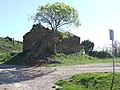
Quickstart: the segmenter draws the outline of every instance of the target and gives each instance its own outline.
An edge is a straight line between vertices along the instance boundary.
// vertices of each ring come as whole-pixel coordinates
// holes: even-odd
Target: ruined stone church
[[[44,27],[40,24],[35,24],[37,25],[33,25],[32,30],[31,28],[30,32],[26,33],[23,37],[23,51],[25,54],[26,52],[29,59],[36,59],[36,60],[45,58],[46,57],[51,55],[52,53],[53,55],[54,49],[54,31]],[[61,38],[62,36],[61,37],[61,32],[56,31],[58,32],[55,33],[57,37],[56,46],[57,53],[61,53],[68,54],[76,53],[80,51],[80,37],[73,35],[74,36],[70,36],[67,38]]]

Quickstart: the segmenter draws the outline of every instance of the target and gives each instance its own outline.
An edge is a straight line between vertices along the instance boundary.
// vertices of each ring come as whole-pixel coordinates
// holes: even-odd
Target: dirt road
[[[112,72],[112,64],[108,64],[109,63],[105,64],[95,64],[79,65],[70,66],[54,67],[44,67],[32,68],[17,66],[1,65],[0,66],[0,90],[55,90],[52,87],[57,80],[66,78],[70,77],[70,76],[78,73],[95,72]],[[120,72],[120,64],[115,64],[116,72]]]

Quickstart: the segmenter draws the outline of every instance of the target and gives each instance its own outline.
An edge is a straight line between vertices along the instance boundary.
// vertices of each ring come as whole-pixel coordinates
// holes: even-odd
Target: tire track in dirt
[[[93,72],[112,72],[112,64],[108,63],[105,64],[94,64],[78,65],[69,66],[53,67],[44,68],[42,69],[46,69],[53,70],[55,72],[48,73],[45,75],[36,77],[36,78],[31,79],[23,81],[7,84],[0,84],[0,90],[53,90],[55,89],[51,87],[55,85],[54,84],[57,80],[62,79],[64,79],[70,77],[72,75],[80,73]],[[120,72],[120,64],[115,64],[116,72]],[[37,67],[39,68],[30,69],[27,71],[31,70],[36,71],[41,69],[42,67]],[[10,71],[9,67],[8,69],[3,69],[0,71],[5,71],[9,69]],[[36,74],[39,72],[34,72],[34,74]]]

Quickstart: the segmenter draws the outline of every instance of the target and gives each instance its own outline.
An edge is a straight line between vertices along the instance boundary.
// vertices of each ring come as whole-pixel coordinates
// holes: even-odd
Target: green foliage
[[[74,36],[75,35],[69,32],[70,31],[66,31],[64,32],[60,32],[60,39],[64,39],[69,38]]]
[[[77,11],[78,10],[76,10],[72,7],[65,4],[65,3],[56,2],[52,4],[49,3],[43,6],[39,6],[37,10],[36,15],[31,18],[35,21],[36,21],[48,24],[48,25],[52,30],[56,30],[60,29],[60,27],[67,25],[73,25],[78,26],[80,25],[80,21],[78,17],[79,17],[79,15]]]
[[[57,85],[62,86],[62,87],[55,89],[58,90],[82,90],[76,86],[76,85],[71,83],[71,82],[63,80],[59,80],[56,84]],[[67,87],[66,88],[66,86],[67,86]]]
[[[108,53],[105,51],[92,51],[92,52],[91,56],[99,58],[112,58],[112,56]]]
[[[81,42],[81,46],[82,45],[84,49],[86,54],[90,54],[92,51],[94,47],[94,43],[89,40],[85,40]]]
[[[54,53],[56,54],[57,52],[56,47],[56,43],[57,41],[55,37],[56,37],[55,33],[57,32],[55,31],[62,30],[60,29],[64,26],[65,29],[65,26],[70,26],[68,27],[73,26],[77,27],[80,26],[80,23],[78,11],[74,9],[74,8],[70,6],[65,4],[66,3],[56,2],[52,4],[49,3],[43,6],[39,6],[34,17],[33,15],[32,18],[35,22],[47,24],[50,28],[50,29],[54,30]]]
[[[61,64],[48,64],[48,66],[64,66],[73,65],[84,64],[99,63],[112,63],[112,58],[102,59],[95,58],[91,56],[85,55],[81,55],[81,53],[77,53],[68,55],[66,55],[62,53],[60,54],[53,55],[48,58],[50,60],[54,60],[62,62]],[[120,63],[120,58],[116,58],[115,61],[116,63]]]
[[[110,89],[110,88],[112,77],[112,73],[85,73],[81,74],[78,74],[74,75],[68,80],[60,80],[55,84],[59,86],[60,86],[60,88],[55,90],[111,90]],[[120,86],[120,73],[116,73],[115,75],[115,79],[114,83],[113,90],[120,90],[118,89]],[[71,88],[70,89],[71,85],[73,88]],[[67,89],[65,88],[69,88]]]
[[[17,41],[16,42],[15,40],[13,45],[13,40],[5,39],[1,37],[0,38],[0,62],[6,62],[7,61],[16,55],[17,53],[22,52],[22,47],[23,49],[22,43]]]
[[[5,39],[1,37],[0,38],[0,53],[13,52],[22,52],[22,49],[23,47],[21,43],[17,41],[14,41],[14,45],[13,46],[13,41],[10,41]]]
[[[9,54],[11,53],[0,53],[0,62],[4,62],[10,59],[11,58],[13,57]]]
[[[56,66],[66,65],[70,65],[83,64],[87,62],[87,60],[89,64],[92,60],[93,61],[94,58],[91,57],[87,55],[81,56],[80,53],[70,54],[71,55],[66,55],[62,53],[60,54],[52,55],[50,58],[49,56],[49,60],[55,60],[60,61],[63,63],[61,64],[51,64],[48,66],[54,66],[58,65]]]

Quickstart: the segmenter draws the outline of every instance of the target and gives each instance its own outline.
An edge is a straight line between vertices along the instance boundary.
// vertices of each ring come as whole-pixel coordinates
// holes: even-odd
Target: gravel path
[[[56,81],[60,79],[64,79],[70,77],[70,76],[78,73],[95,72],[112,72],[112,64],[88,64],[86,65],[76,65],[70,66],[54,67],[39,67],[35,68],[31,67],[31,68],[26,67],[5,65],[0,65],[0,90],[55,90],[52,87]],[[116,72],[120,72],[120,64],[115,64],[116,70]]]

